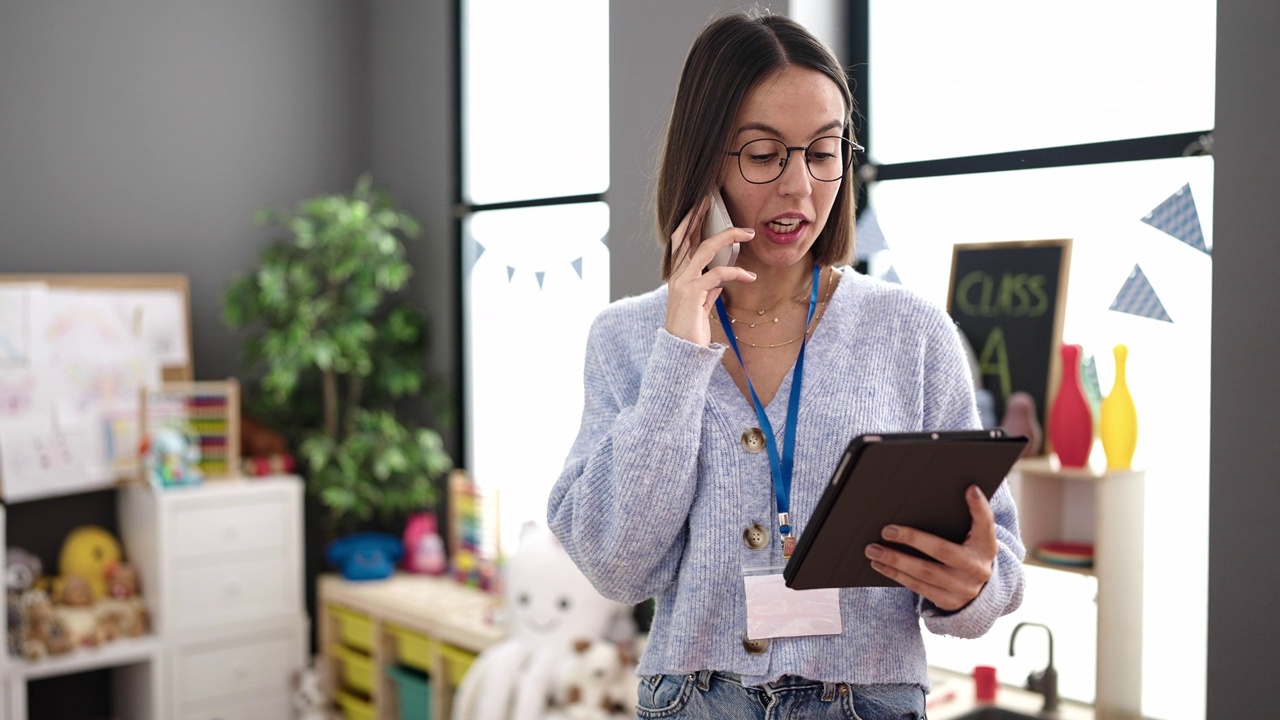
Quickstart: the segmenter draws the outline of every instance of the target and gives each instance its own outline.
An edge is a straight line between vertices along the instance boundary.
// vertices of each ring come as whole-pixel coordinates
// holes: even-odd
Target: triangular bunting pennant
[[[543,282],[545,275],[545,271],[536,271],[535,274],[538,284],[540,291],[543,287]]]
[[[516,269],[511,266],[507,266],[508,281],[510,282],[514,275]]]
[[[578,257],[580,258],[575,259],[571,264],[580,279],[582,279],[582,273],[583,257]]]
[[[1172,323],[1171,319],[1139,265],[1136,264],[1109,309],[1120,312]]]
[[[485,251],[485,247],[477,241],[470,239],[466,244],[464,249],[465,267],[467,273],[470,273],[479,259]]]
[[[1205,244],[1201,226],[1190,185],[1186,184],[1144,217],[1142,221],[1168,234],[1182,242],[1206,254],[1212,254]]]
[[[1090,355],[1082,362],[1082,377],[1085,393],[1095,415],[1095,424],[1097,421],[1097,412],[1103,399],[1097,372],[1096,356]]]
[[[866,260],[882,250],[888,249],[887,243],[880,228],[874,210],[868,206],[857,220],[855,235],[855,252],[857,260]]]
[[[894,268],[891,265],[881,278],[886,281],[897,284],[902,284],[901,281]]]

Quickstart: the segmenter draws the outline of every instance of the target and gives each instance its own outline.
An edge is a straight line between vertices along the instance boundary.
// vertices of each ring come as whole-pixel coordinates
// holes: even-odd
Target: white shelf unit
[[[28,681],[110,668],[114,717],[143,720],[275,720],[291,716],[289,697],[293,677],[305,666],[309,628],[303,599],[302,482],[293,475],[258,479],[211,481],[201,486],[160,491],[137,484],[116,490],[116,513],[125,558],[137,567],[151,619],[151,634],[30,663],[0,654],[0,720],[28,720],[27,685]],[[0,505],[0,536],[9,544],[20,544],[21,539],[9,538]]]
[[[1013,469],[1011,486],[1018,506],[1021,535],[1028,552],[1027,564],[1097,577],[1097,670],[1095,707],[1097,720],[1141,720],[1142,672],[1144,514],[1145,472],[1132,470],[1097,470],[1090,468],[1061,468],[1055,461],[1043,457],[1020,460]],[[1041,562],[1032,557],[1039,544],[1053,541],[1089,542],[1095,547],[1093,568],[1077,568]]]

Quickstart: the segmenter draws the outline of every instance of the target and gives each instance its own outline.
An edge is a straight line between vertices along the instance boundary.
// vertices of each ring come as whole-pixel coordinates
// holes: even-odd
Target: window
[[[608,4],[585,0],[552,0],[540,3],[469,0],[461,4],[461,137],[463,342],[465,466],[483,490],[498,490],[502,548],[515,548],[523,521],[545,522],[546,497],[562,466],[581,418],[582,358],[589,324],[609,300],[608,206],[600,200],[608,184]],[[566,18],[572,18],[573,33],[562,32]]]
[[[945,306],[953,243],[1072,238],[1073,245],[1062,341],[1080,344],[1094,362],[1103,395],[1113,383],[1112,347],[1120,342],[1129,346],[1128,379],[1138,407],[1140,439],[1133,466],[1146,471],[1143,714],[1174,720],[1204,718],[1208,540],[1209,353],[1212,258],[1213,161],[1210,155],[1214,108],[1215,4],[1210,0],[1087,2],[1066,5],[989,0],[958,4],[934,3],[922,14],[918,3],[854,0],[848,25],[860,34],[848,39],[863,115],[861,135],[878,178],[865,193],[859,236],[884,249],[868,258],[869,273],[895,279]],[[977,664],[997,664],[1003,680],[1015,682],[1044,659],[1031,651],[1008,658],[1008,635],[1018,620],[1043,621],[1054,629],[1062,695],[1090,702],[1094,693],[1095,582],[1091,579],[1029,567],[1025,606],[977,642],[929,636],[930,662],[965,673]],[[1165,317],[1139,316],[1110,308],[1138,270]],[[1199,223],[1165,231],[1148,213],[1174,204]]]

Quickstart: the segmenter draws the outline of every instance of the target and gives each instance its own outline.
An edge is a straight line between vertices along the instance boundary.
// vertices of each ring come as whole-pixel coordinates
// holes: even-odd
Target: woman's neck
[[[767,266],[749,269],[757,273],[757,278],[753,283],[734,282],[725,286],[722,295],[726,304],[734,308],[756,310],[774,307],[789,298],[795,297],[808,291],[813,269],[811,256],[806,255],[804,259],[790,266],[780,268]]]

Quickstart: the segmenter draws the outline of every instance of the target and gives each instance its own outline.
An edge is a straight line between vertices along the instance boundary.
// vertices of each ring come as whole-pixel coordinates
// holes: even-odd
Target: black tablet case
[[[901,585],[872,569],[864,548],[877,542],[921,557],[928,557],[907,546],[883,541],[880,531],[889,524],[913,527],[962,543],[971,527],[971,516],[963,494],[968,486],[976,483],[989,499],[994,494],[1028,442],[1025,437],[1008,435],[1001,429],[988,430],[864,435],[852,439],[783,572],[787,587],[794,589],[857,587],[897,587]]]

